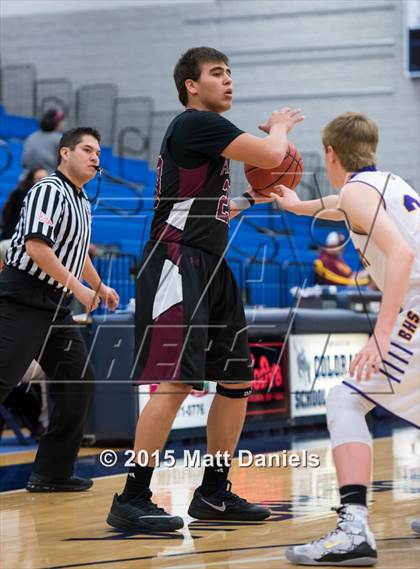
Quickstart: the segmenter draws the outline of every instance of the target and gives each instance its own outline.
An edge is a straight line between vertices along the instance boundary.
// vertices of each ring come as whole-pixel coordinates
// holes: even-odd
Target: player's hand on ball
[[[370,338],[364,347],[353,360],[350,367],[350,376],[353,377],[356,373],[356,378],[357,382],[361,382],[363,379],[368,381],[373,373],[377,373],[381,367],[382,359],[388,352],[390,340],[388,336],[375,333]]]
[[[277,205],[281,208],[287,211],[293,212],[297,210],[301,201],[296,192],[290,189],[283,185],[278,185],[273,188],[270,192],[270,196]]]
[[[257,191],[252,188],[252,186],[248,185],[246,191],[246,192],[250,194],[257,204],[266,203],[272,202],[273,200],[270,194],[271,194],[271,190],[269,191]]]
[[[280,124],[285,126],[287,133],[298,123],[304,120],[305,117],[301,114],[301,109],[296,109],[288,107],[285,107],[280,110],[273,111],[269,118],[267,122],[259,125],[258,128],[269,135],[271,128],[275,125]]]
[[[118,307],[119,303],[119,296],[117,292],[112,288],[102,284],[100,288],[98,293],[100,298],[102,299],[104,303],[110,310],[114,310]]]

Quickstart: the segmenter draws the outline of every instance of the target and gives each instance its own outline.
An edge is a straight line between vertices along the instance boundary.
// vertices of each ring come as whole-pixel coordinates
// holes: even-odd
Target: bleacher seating
[[[28,136],[38,129],[39,124],[37,120],[32,118],[20,117],[9,115],[4,112],[0,113],[0,138],[14,140],[16,139],[23,140]]]
[[[311,219],[273,210],[270,204],[263,204],[246,212],[243,219],[237,218],[232,221],[230,232],[230,246],[227,257],[247,303],[271,306],[288,306],[294,301],[289,291],[293,286],[305,284],[310,287],[314,282],[312,265],[318,253],[316,240],[322,243],[329,231],[337,229],[335,224],[320,221],[315,231],[311,231]],[[97,245],[111,245],[122,254],[121,267],[116,263],[116,256],[112,255],[109,262],[97,261],[97,268],[104,272],[102,276],[106,282],[121,289],[123,305],[134,295],[134,281],[129,269],[138,262],[143,247],[148,238],[153,211],[153,202],[155,175],[145,160],[135,160],[113,155],[111,147],[102,147],[101,164],[108,174],[102,179],[100,196],[93,205],[92,240]],[[11,116],[0,109],[0,137],[4,139],[12,158],[7,170],[1,171],[2,160],[0,155],[0,211],[9,192],[16,186],[21,170],[22,139],[37,127],[37,122],[33,119]],[[345,259],[354,269],[358,268],[358,256],[351,245],[346,248]],[[97,191],[97,178],[87,185],[88,195],[93,197]],[[0,145],[0,154],[5,151]],[[125,179],[120,180],[122,171]],[[346,232],[344,226],[340,231]],[[126,273],[124,278],[121,271]]]

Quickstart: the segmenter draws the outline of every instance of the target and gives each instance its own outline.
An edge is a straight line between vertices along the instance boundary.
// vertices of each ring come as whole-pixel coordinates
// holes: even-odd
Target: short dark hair
[[[188,102],[188,96],[185,82],[188,78],[197,81],[200,77],[202,69],[202,64],[212,62],[222,62],[228,65],[229,61],[228,57],[223,53],[213,48],[207,47],[196,47],[188,50],[182,55],[175,66],[173,75],[180,102],[184,107]]]
[[[50,132],[55,130],[58,125],[64,117],[64,113],[63,112],[53,108],[46,111],[42,116],[40,120],[40,129],[45,132]]]
[[[81,141],[83,136],[88,135],[93,136],[98,141],[99,145],[101,141],[101,137],[99,133],[96,129],[89,127],[78,127],[69,130],[65,132],[61,138],[58,149],[58,164],[62,163],[61,162],[61,152],[60,152],[63,147],[70,148],[72,151]]]

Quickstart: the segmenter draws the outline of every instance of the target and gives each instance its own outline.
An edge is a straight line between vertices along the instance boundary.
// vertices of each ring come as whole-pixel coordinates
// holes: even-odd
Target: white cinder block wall
[[[349,110],[365,111],[380,124],[379,166],[396,172],[410,180],[420,190],[420,80],[407,79],[403,73],[403,0],[224,0],[184,4],[175,0],[165,4],[58,14],[15,16],[4,18],[1,23],[1,65],[31,63],[36,67],[38,78],[68,77],[76,88],[89,83],[113,82],[117,84],[120,96],[149,96],[154,99],[156,110],[180,110],[172,80],[172,69],[179,55],[190,46],[209,45],[225,51],[231,58],[236,99],[229,118],[245,129],[257,133],[256,125],[265,119],[271,110],[284,105],[301,106],[308,119],[293,132],[292,139],[302,151],[321,151],[319,131],[323,124],[337,114]],[[75,1],[75,11],[81,5]]]

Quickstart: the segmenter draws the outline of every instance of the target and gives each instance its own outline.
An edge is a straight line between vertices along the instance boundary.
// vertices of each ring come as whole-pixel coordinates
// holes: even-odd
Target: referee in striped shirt
[[[117,292],[103,284],[88,255],[91,232],[91,207],[82,186],[95,177],[99,166],[100,136],[95,129],[84,127],[65,132],[59,145],[58,167],[56,171],[33,186],[26,196],[0,278],[0,404],[19,382],[34,358],[38,361],[50,381],[50,394],[54,402],[49,429],[41,439],[32,472],[27,485],[28,491],[76,491],[88,489],[92,484],[91,480],[73,476],[74,465],[83,435],[83,429],[93,391],[94,376],[78,326],[73,321],[69,307],[73,294],[90,311],[96,308],[101,299],[111,309],[116,309],[119,301]],[[85,280],[90,286],[82,284],[81,279]]]

